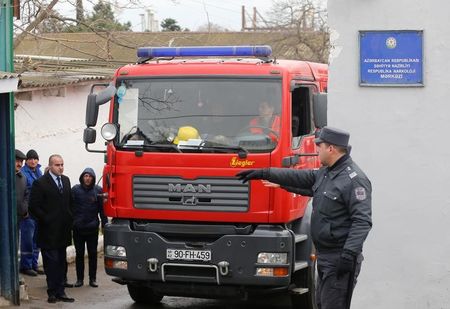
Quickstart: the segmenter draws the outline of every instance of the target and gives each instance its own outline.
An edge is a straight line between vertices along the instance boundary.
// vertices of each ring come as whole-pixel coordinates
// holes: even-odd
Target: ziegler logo
[[[211,193],[211,185],[209,184],[203,185],[205,184],[197,184],[199,185],[191,184],[189,183],[184,185],[180,184],[173,184],[169,183],[168,190],[169,192],[184,193]]]
[[[236,157],[233,157],[230,161],[230,166],[233,167],[242,167],[253,166],[255,162],[256,161],[252,161],[245,159],[246,160],[241,160]]]

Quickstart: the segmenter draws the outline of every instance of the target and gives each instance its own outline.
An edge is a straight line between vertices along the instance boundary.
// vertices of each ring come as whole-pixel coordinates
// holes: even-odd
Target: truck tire
[[[128,291],[130,296],[136,303],[147,304],[159,304],[163,297],[162,295],[156,295],[151,288],[143,286],[135,285],[131,284],[127,284]]]
[[[315,287],[316,283],[315,276],[316,271],[315,268],[315,262],[313,265],[305,269],[301,270],[294,274],[293,281],[296,287],[303,288],[308,288],[308,292],[302,294],[292,293],[290,294],[291,298],[291,304],[292,308],[305,309],[318,309],[315,300]]]

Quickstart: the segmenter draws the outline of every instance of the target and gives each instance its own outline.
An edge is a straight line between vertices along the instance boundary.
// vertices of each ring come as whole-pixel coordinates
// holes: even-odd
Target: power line
[[[202,7],[207,13],[208,17],[216,23],[217,23],[217,19],[218,20],[229,23],[230,22],[230,18],[225,17],[219,12],[214,13],[208,12],[208,5],[211,10],[211,11],[215,11],[219,10],[222,11],[233,12],[236,17],[240,15],[240,11],[223,7],[216,5],[212,4],[208,4],[208,2],[203,0],[188,0],[203,6]],[[225,29],[228,28],[225,25]],[[208,24],[210,23],[207,20]],[[230,15],[229,13],[226,14]]]
[[[239,12],[241,11],[235,10],[228,8],[223,7],[208,3],[204,3],[202,1],[196,0],[187,0],[189,1],[198,3],[203,5],[204,4],[207,6],[209,6],[214,7],[219,9],[233,12],[237,13],[241,13]]]

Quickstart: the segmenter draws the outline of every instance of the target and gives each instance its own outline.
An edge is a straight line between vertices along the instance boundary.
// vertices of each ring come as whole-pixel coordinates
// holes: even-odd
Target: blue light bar
[[[271,55],[272,51],[271,47],[267,45],[263,45],[259,46],[200,46],[178,47],[146,47],[138,48],[137,56],[141,58],[170,57],[189,57],[212,56],[247,57],[267,57]]]

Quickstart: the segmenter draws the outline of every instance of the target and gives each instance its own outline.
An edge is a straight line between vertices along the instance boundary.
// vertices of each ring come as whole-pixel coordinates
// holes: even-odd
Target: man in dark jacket
[[[74,201],[74,218],[73,235],[76,252],[76,264],[77,280],[74,287],[79,287],[83,285],[84,275],[84,265],[85,243],[87,247],[89,263],[89,285],[92,287],[99,287],[96,281],[97,259],[97,251],[99,228],[100,222],[99,217],[100,215],[102,228],[106,225],[107,219],[103,211],[103,201],[101,196],[99,196],[102,192],[102,188],[95,184],[96,178],[95,171],[91,168],[86,168],[81,174],[79,178],[80,184],[75,185],[72,189],[72,193]]]
[[[49,170],[40,178],[33,182],[29,204],[29,209],[31,214],[36,220],[38,225],[37,242],[42,254],[45,274],[47,278],[47,283],[48,303],[54,303],[58,301],[68,302],[72,302],[75,300],[67,296],[65,292],[64,285],[66,270],[66,249],[71,243],[71,233],[73,221],[72,214],[72,201],[70,180],[67,176],[63,175],[64,169],[64,163],[63,158],[59,155],[52,155],[49,159]]]
[[[319,309],[339,309],[350,308],[350,300],[363,259],[362,252],[363,244],[372,226],[371,213],[371,184],[368,178],[352,160],[348,153],[348,146],[349,134],[339,129],[324,127],[316,141],[319,158],[323,166],[318,170],[302,170],[275,168],[242,171],[236,175],[244,182],[254,179],[263,179],[279,185],[291,192],[296,188],[313,195],[313,207],[311,219],[311,236],[316,249],[318,276],[316,294],[316,301]]]
[[[19,226],[20,221],[27,217],[28,217],[28,203],[29,191],[27,190],[27,186],[26,179],[21,172],[21,168],[23,163],[23,161],[26,157],[20,150],[16,149],[15,152],[15,176],[16,194],[17,216],[17,222]]]
[[[30,216],[28,216],[20,222],[21,253],[20,260],[20,272],[30,276],[35,276],[38,274],[45,274],[40,270],[38,268],[39,249],[37,245],[37,225],[35,220]],[[42,176],[42,173],[40,169],[39,156],[35,150],[32,149],[27,152],[25,164],[21,169],[22,174],[26,177],[27,188],[30,192],[34,181]]]

